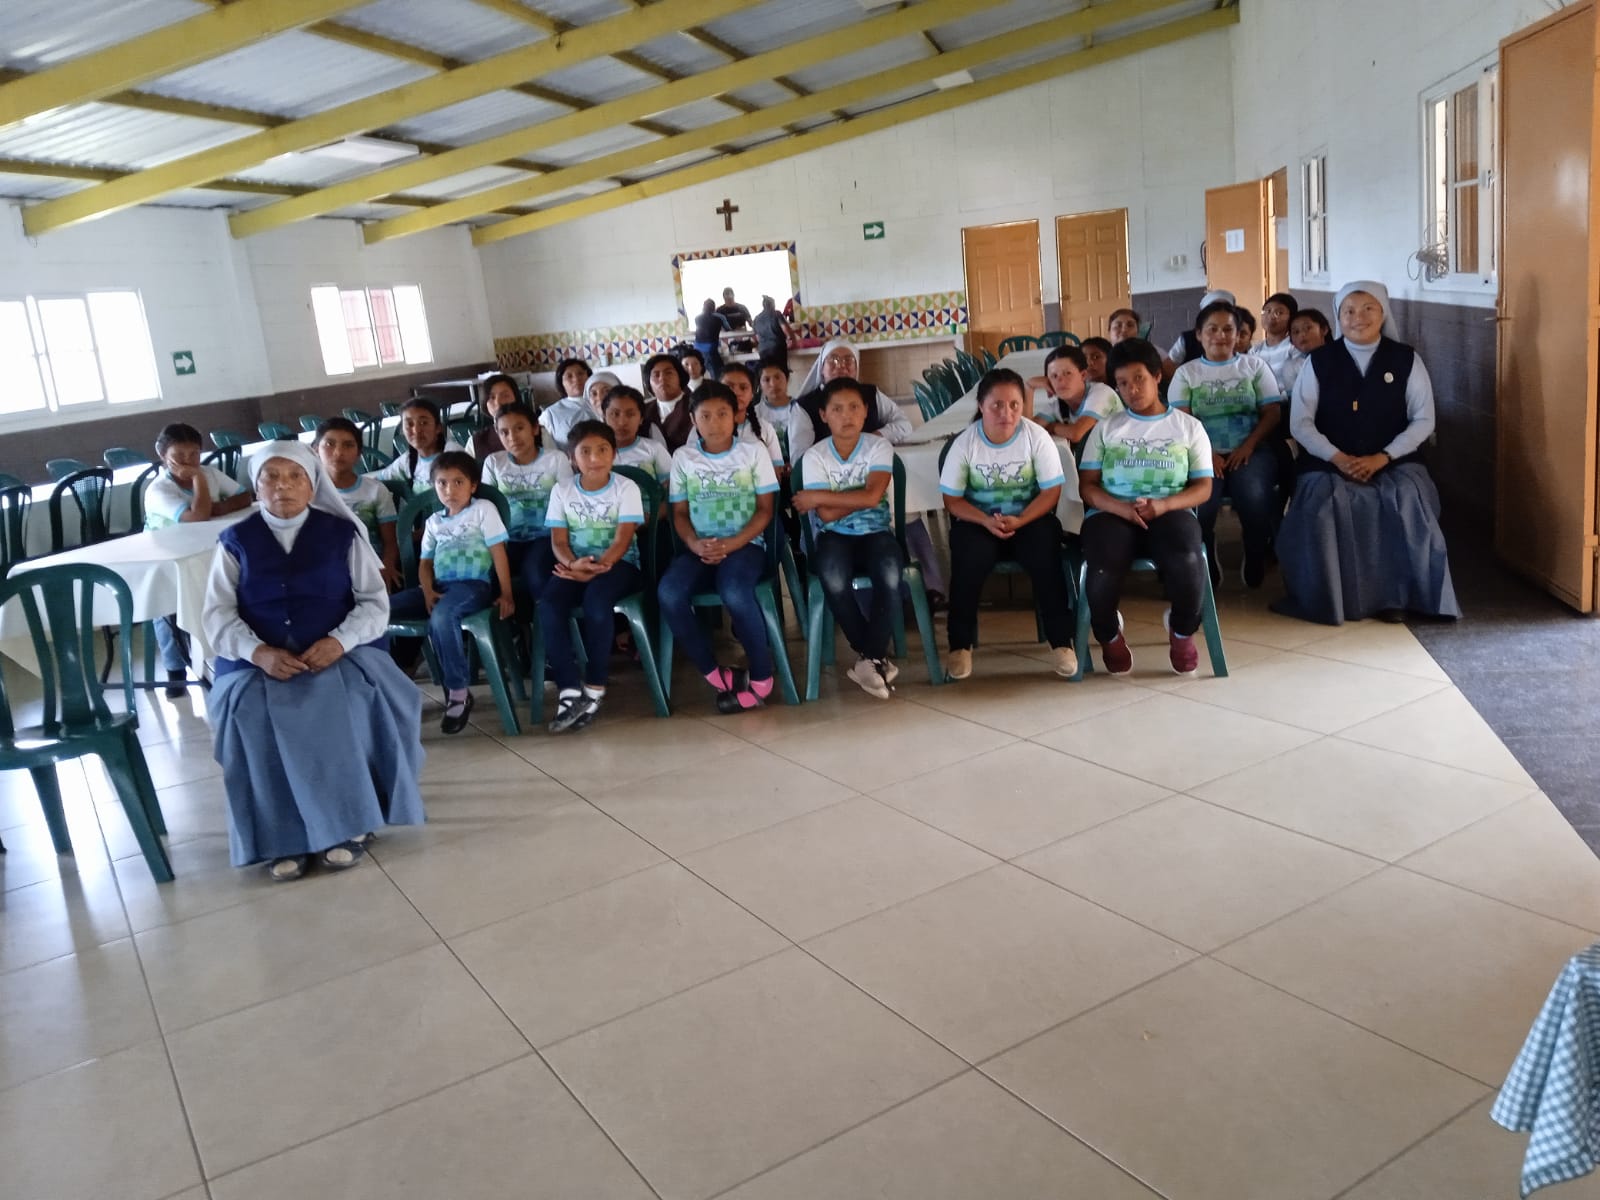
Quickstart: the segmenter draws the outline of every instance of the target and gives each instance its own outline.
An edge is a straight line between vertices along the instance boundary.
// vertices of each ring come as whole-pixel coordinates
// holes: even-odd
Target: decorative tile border
[[[954,336],[967,330],[968,312],[964,291],[795,308],[789,321],[802,339],[819,342],[842,336],[858,343]],[[496,338],[495,355],[502,371],[550,371],[562,358],[579,357],[597,367],[608,363],[637,361],[668,350],[691,336],[685,321],[680,320]]]

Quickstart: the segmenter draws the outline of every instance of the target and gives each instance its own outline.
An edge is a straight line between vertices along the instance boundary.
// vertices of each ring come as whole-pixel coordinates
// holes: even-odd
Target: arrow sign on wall
[[[179,376],[194,375],[197,370],[192,352],[186,350],[171,353],[175,374]]]
[[[863,224],[863,234],[864,240],[881,240],[885,238],[885,226],[883,222],[878,221]]]

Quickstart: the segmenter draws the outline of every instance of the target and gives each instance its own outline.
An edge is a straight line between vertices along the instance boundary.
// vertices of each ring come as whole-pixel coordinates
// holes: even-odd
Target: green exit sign
[[[864,240],[883,240],[886,234],[885,224],[881,221],[863,223],[863,234]]]
[[[194,357],[191,351],[184,350],[171,353],[175,375],[187,376],[196,374],[196,366]]]

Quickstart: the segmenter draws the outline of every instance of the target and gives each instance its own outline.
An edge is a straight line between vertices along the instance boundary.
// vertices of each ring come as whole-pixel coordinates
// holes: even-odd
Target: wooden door
[[[968,350],[975,354],[983,347],[995,352],[1003,339],[1016,334],[1038,335],[1043,332],[1044,320],[1041,287],[1039,222],[1025,221],[962,229],[963,251],[969,318]]]
[[[1289,271],[1289,189],[1287,168],[1281,168],[1268,178],[1270,252],[1267,261],[1268,270],[1267,295],[1288,291]]]
[[[1500,50],[1500,189],[1495,543],[1501,558],[1580,611],[1591,612],[1595,603],[1597,388],[1596,304],[1600,287],[1589,230],[1598,191],[1592,182],[1597,40],[1593,5],[1587,3],[1568,9],[1503,41]]]
[[[1056,217],[1056,229],[1062,329],[1082,337],[1105,336],[1111,312],[1131,306],[1126,209],[1105,211]]]
[[[1206,247],[1207,285],[1209,290],[1225,289],[1233,293],[1238,304],[1253,312],[1259,310],[1267,294],[1268,276],[1270,180],[1262,179],[1206,191]]]

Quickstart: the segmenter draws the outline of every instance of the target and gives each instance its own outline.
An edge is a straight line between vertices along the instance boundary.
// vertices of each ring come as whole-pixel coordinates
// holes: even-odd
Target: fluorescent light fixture
[[[972,84],[975,79],[968,70],[960,70],[937,77],[933,81],[936,88],[947,90]]]
[[[417,146],[403,142],[357,135],[304,151],[305,155],[365,164],[379,164],[393,162],[417,156],[420,152]]]

